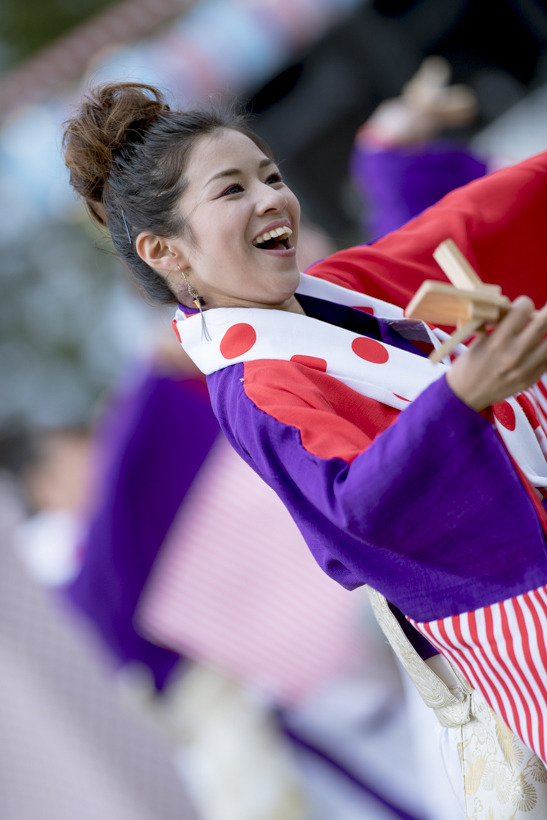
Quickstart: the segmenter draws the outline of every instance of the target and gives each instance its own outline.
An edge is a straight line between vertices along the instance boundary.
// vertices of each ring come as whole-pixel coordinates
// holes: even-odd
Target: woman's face
[[[296,248],[300,210],[296,197],[284,183],[275,163],[266,156],[254,142],[242,133],[227,128],[209,136],[201,138],[192,151],[187,172],[188,184],[180,202],[180,209],[192,229],[178,241],[186,263],[181,265],[190,283],[211,307],[230,306],[291,308],[294,292],[299,282]],[[280,235],[268,238],[263,235],[272,231]]]

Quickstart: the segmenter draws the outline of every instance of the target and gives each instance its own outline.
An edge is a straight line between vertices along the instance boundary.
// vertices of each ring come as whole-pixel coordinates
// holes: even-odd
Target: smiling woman
[[[186,112],[172,111],[159,90],[137,82],[102,85],[90,91],[81,104],[77,115],[65,124],[63,146],[72,186],[83,198],[93,220],[109,231],[116,250],[147,294],[157,301],[165,303],[185,301],[174,261],[166,271],[177,279],[177,289],[156,271],[154,252],[150,255],[151,267],[137,250],[137,238],[144,231],[161,238],[184,237],[185,244],[196,247],[193,231],[180,206],[188,184],[186,169],[194,148],[205,136],[214,145],[224,131],[238,133],[254,145],[260,158],[273,167],[273,160],[269,147],[247,127],[245,117],[233,111],[214,110]],[[147,234],[143,245],[148,250],[153,244]],[[225,165],[220,172],[223,176],[227,169]],[[233,178],[231,188],[238,184]],[[156,254],[161,257],[161,247]]]
[[[151,231],[141,231],[136,239],[136,249],[142,259],[152,268],[164,275],[176,292],[182,292],[181,283],[188,280],[201,297],[205,307],[270,307],[300,312],[301,308],[293,295],[300,280],[295,247],[290,240],[298,234],[299,206],[295,196],[286,186],[273,160],[244,133],[227,128],[219,128],[212,134],[203,137],[193,148],[191,159],[191,172],[177,208],[191,230],[176,237],[159,237]]]
[[[217,113],[171,111],[155,88],[119,83],[91,91],[66,128],[64,146],[73,185],[84,197],[93,218],[110,230],[116,249],[149,294],[164,302],[179,302],[174,328],[185,349],[207,377],[213,408],[231,445],[282,498],[324,572],[350,590],[367,583],[391,602],[377,612],[419,685],[429,680],[428,705],[435,706],[440,720],[467,749],[478,721],[493,727],[492,709],[500,725],[511,737],[524,768],[510,772],[513,806],[520,806],[524,785],[534,791],[536,817],[545,817],[547,773],[531,751],[547,761],[547,518],[540,500],[547,496],[547,308],[534,312],[530,298],[518,298],[503,321],[451,362],[431,365],[423,349],[439,346],[443,333],[405,318],[398,300],[427,278],[439,278],[431,253],[441,241],[451,236],[486,281],[513,284],[543,278],[547,241],[543,220],[547,204],[547,155],[541,155],[460,188],[407,225],[373,244],[339,252],[300,275],[296,262],[299,203],[284,183],[268,147],[239,118]],[[464,756],[464,777],[478,768]],[[525,780],[535,766],[542,776]],[[470,796],[477,785],[466,781]]]

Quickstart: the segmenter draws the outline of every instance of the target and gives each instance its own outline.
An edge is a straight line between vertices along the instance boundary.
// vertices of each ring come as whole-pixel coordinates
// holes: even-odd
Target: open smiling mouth
[[[264,250],[291,250],[292,246],[289,240],[293,232],[291,228],[285,226],[283,227],[275,228],[269,232],[260,235],[253,240],[253,244],[257,249]]]

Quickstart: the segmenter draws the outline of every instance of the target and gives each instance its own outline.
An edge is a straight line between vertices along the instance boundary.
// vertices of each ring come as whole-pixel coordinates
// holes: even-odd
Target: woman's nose
[[[288,201],[283,191],[274,188],[268,185],[264,185],[262,188],[260,197],[257,204],[257,209],[258,213],[265,213],[270,210],[282,211],[286,208]]]

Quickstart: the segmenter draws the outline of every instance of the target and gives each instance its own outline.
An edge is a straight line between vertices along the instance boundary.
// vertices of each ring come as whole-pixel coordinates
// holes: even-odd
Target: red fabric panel
[[[326,372],[327,368],[327,361],[323,358],[301,355],[293,355],[290,360],[291,361],[315,369]]]
[[[547,300],[547,277],[545,273],[547,258],[547,152],[515,165],[491,174],[454,191],[406,225],[369,246],[364,245],[342,251],[314,265],[306,272],[332,282],[405,307],[425,278],[447,281],[432,256],[433,251],[445,238],[452,238],[485,282],[500,284],[505,294],[512,299],[523,293],[530,295],[539,309]]]
[[[428,356],[433,352],[434,348],[432,344],[428,342],[419,340],[412,340],[412,344],[416,347],[427,356]]]
[[[369,446],[373,439],[395,421],[399,411],[357,393],[328,374],[295,362],[275,360],[259,360],[244,363],[244,388],[247,396],[260,409],[283,424],[297,428],[300,432],[303,446],[312,455],[326,459],[339,458],[349,463]]]

